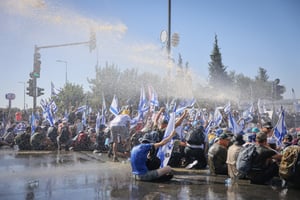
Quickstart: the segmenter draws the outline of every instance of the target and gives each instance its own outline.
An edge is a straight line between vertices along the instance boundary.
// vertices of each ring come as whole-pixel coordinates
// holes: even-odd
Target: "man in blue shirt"
[[[167,137],[159,142],[155,143],[154,143],[151,133],[146,133],[141,140],[141,144],[134,146],[131,152],[131,160],[132,174],[136,176],[137,180],[146,181],[151,181],[159,179],[164,176],[170,174],[172,170],[170,166],[167,166],[160,168],[152,170],[149,170],[146,163],[147,163],[148,156],[150,151],[153,147],[156,149],[166,144],[176,135],[176,131],[174,129],[171,134]],[[169,179],[173,177],[169,176]]]

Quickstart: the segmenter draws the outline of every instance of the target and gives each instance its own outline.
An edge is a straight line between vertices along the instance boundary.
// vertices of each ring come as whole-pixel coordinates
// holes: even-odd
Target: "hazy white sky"
[[[0,5],[0,27],[1,32],[0,43],[0,66],[2,73],[0,95],[0,107],[8,107],[8,102],[4,95],[11,92],[16,94],[16,99],[12,102],[12,106],[23,108],[24,102],[24,87],[33,68],[33,59],[34,45],[43,46],[88,41],[91,27],[96,32],[98,50],[90,52],[88,46],[84,45],[41,49],[41,76],[38,80],[39,87],[45,88],[44,98],[50,97],[51,80],[58,87],[63,87],[65,81],[66,67],[69,82],[83,85],[85,91],[89,89],[87,77],[94,78],[95,66],[98,60],[100,66],[105,66],[106,62],[122,68],[137,68],[141,71],[148,70],[153,72],[162,73],[166,68],[166,57],[165,44],[160,41],[160,33],[168,28],[168,0],[154,0],[150,1],[132,0],[127,1],[119,0],[17,0],[1,0]],[[180,37],[179,45],[172,49],[172,56],[176,61],[180,52],[184,63],[189,61],[189,65],[198,81],[205,83],[208,75],[208,64],[213,47],[215,33],[217,34],[224,64],[228,71],[234,71],[253,78],[257,75],[259,66],[265,68],[271,80],[280,78],[282,84],[286,86],[287,90],[285,97],[292,98],[291,90],[293,87],[298,98],[300,91],[298,77],[300,73],[300,2],[296,0],[253,0],[249,1],[231,0],[224,1],[220,0],[172,0],[172,33],[178,33]],[[32,97],[26,96],[25,101],[28,107],[32,107]],[[56,60],[65,60],[67,64],[59,62]]]

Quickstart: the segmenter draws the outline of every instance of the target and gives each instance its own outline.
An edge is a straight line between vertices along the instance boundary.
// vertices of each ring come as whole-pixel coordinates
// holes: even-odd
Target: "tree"
[[[60,111],[62,115],[63,115],[65,111],[69,112],[71,107],[74,106],[74,107],[78,107],[85,104],[86,103],[85,100],[86,95],[84,93],[83,87],[79,85],[73,84],[68,82],[64,87],[60,93],[56,96],[54,96],[52,97],[56,104],[58,108],[58,111]]]
[[[226,67],[223,65],[222,60],[221,54],[219,49],[217,35],[215,35],[215,41],[213,50],[211,56],[210,54],[211,60],[211,61],[209,64],[209,84],[215,88],[216,89],[224,89],[224,86],[226,86],[230,87],[231,83],[230,79],[226,71]]]

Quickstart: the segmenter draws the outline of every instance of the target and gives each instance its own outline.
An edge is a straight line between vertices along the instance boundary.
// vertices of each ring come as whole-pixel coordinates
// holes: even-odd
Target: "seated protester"
[[[185,148],[184,149],[184,156],[186,160],[186,163],[190,163],[192,165],[188,165],[187,168],[193,168],[202,169],[206,167],[207,165],[206,157],[204,152],[205,146],[205,139],[204,128],[198,124],[194,124],[193,128],[187,133],[186,144]]]
[[[131,160],[132,173],[136,178],[137,180],[146,181],[153,181],[158,180],[167,175],[169,175],[169,180],[173,176],[169,174],[173,171],[172,170],[170,166],[166,166],[161,168],[155,169],[149,169],[147,165],[148,156],[150,152],[153,148],[157,149],[162,146],[166,144],[176,135],[176,131],[174,129],[170,135],[159,142],[155,143],[153,143],[153,139],[151,134],[147,133],[141,139],[141,144],[137,145],[132,148],[130,162]]]
[[[252,161],[252,165],[249,173],[248,176],[251,182],[251,183],[258,184],[267,184],[274,176],[278,176],[279,168],[277,162],[279,162],[282,156],[282,155],[275,151],[275,150],[268,146],[267,141],[267,137],[268,137],[267,133],[263,132],[259,132],[256,136],[256,145],[255,143],[256,148],[257,156],[254,157]]]
[[[106,152],[108,151],[108,147],[105,145],[105,141],[108,136],[107,135],[105,132],[106,126],[102,124],[101,124],[98,131],[95,132],[97,132],[96,135],[95,152]]]
[[[32,135],[30,139],[31,149],[34,150],[53,150],[54,146],[50,139],[46,136],[46,131],[44,130],[39,126],[38,127],[37,126],[33,135]]]
[[[15,140],[15,144],[17,145],[19,150],[31,150],[30,137],[31,139],[31,127],[29,126],[27,126],[25,131],[22,133],[17,135],[14,140]]]
[[[58,133],[57,139],[58,149],[61,150],[61,146],[64,146],[65,150],[68,151],[70,146],[72,142],[71,135],[69,128],[68,123],[65,119],[61,124],[59,124],[57,133]]]
[[[229,177],[234,179],[239,177],[240,176],[239,172],[236,167],[236,163],[238,155],[245,142],[243,139],[243,135],[241,134],[236,134],[238,135],[234,135],[232,139],[233,144],[229,146],[227,154],[227,159],[226,161],[228,169],[228,173]]]
[[[58,129],[57,128],[58,124],[56,123],[55,122],[54,126],[50,126],[47,131],[47,132],[48,139],[49,137],[51,141],[57,146],[57,140],[58,132],[57,134]]]
[[[85,151],[89,150],[90,143],[90,139],[88,133],[87,133],[83,130],[74,138],[75,140],[72,144],[70,149],[74,150],[75,151]]]
[[[208,162],[210,173],[213,175],[219,174],[222,175],[226,175],[228,174],[228,170],[226,162],[227,158],[227,149],[230,142],[230,138],[227,134],[223,133],[218,137],[218,138],[216,142],[209,148],[208,153]]]

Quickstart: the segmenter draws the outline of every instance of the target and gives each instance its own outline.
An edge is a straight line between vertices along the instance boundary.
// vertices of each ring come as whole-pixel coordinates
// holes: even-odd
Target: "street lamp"
[[[25,110],[25,96],[26,90],[25,91],[26,87],[26,86],[25,82],[20,81],[17,83],[23,84],[24,88],[24,92],[23,90],[24,96],[24,112]]]
[[[67,80],[67,61],[61,60],[57,60],[55,61],[65,63],[66,70],[65,75],[65,83],[66,85],[68,81]]]

